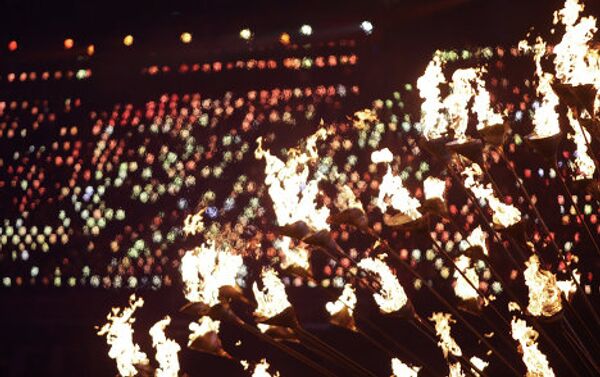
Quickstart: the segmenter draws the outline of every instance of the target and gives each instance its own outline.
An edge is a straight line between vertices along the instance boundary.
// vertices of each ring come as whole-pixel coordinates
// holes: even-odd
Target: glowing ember
[[[184,221],[184,225],[183,230],[186,235],[195,235],[201,233],[204,229],[204,225],[202,216],[205,210],[206,209],[202,209],[201,211],[195,214],[187,216]]]
[[[479,284],[479,277],[473,266],[472,268],[470,258],[464,255],[462,255],[454,261],[457,267],[468,278],[466,279],[457,271],[453,272],[456,279],[456,284],[454,288],[455,294],[460,298],[464,300],[476,299],[478,297],[478,293],[469,283],[469,282],[477,288]]]
[[[469,359],[469,360],[472,365],[480,371],[483,371],[489,366],[489,362],[487,362],[475,356],[474,356]],[[473,373],[477,376],[481,375],[478,372],[473,370]]]
[[[351,317],[357,302],[357,298],[354,289],[351,284],[345,284],[344,288],[342,293],[336,301],[332,302],[327,302],[325,308],[331,315],[335,315],[345,308],[347,309]]]
[[[482,230],[481,226],[477,226],[466,238],[466,243],[471,247],[480,247],[483,251],[483,255],[489,255],[489,253],[486,242],[487,237],[486,233]]]
[[[309,179],[309,169],[307,163],[319,157],[316,147],[316,141],[325,139],[328,132],[323,128],[307,138],[305,152],[294,149],[289,151],[287,161],[285,163],[267,150],[262,150],[262,139],[257,139],[258,145],[254,155],[258,159],[264,158],[266,162],[265,171],[266,176],[265,183],[269,188],[269,194],[273,202],[273,207],[279,225],[283,226],[300,220],[304,221],[315,230],[330,229],[327,220],[330,210],[324,206],[316,209],[316,198],[319,191],[318,185],[320,178]]]
[[[393,377],[417,377],[418,373],[421,368],[419,367],[411,367],[405,364],[397,358],[393,358],[391,362],[392,369],[393,373]]]
[[[304,248],[300,247],[291,247],[291,238],[284,236],[282,238],[278,239],[274,242],[274,247],[283,253],[284,257],[281,263],[281,269],[287,269],[291,267],[298,267],[307,271],[310,270],[310,263],[309,259],[310,255],[308,250]]]
[[[436,333],[440,338],[438,344],[442,350],[445,358],[447,358],[449,353],[458,357],[462,356],[462,350],[456,342],[451,335],[451,324],[457,322],[453,320],[451,314],[439,312],[433,314],[429,319],[435,323],[435,327]]]
[[[393,161],[393,155],[389,149],[385,148],[383,149],[372,152],[371,157],[371,161],[376,164],[379,163],[388,163],[392,161]]]
[[[535,316],[543,316],[550,317],[556,314],[562,310],[561,292],[557,285],[556,276],[549,271],[540,269],[540,263],[538,258],[535,254],[530,257],[528,262],[525,263],[527,267],[524,272],[524,276],[525,282],[529,290],[529,301],[527,309],[529,313]]]
[[[398,176],[393,175],[391,167],[388,165],[388,170],[379,187],[379,194],[376,200],[376,205],[380,208],[382,212],[386,212],[388,207],[388,201],[394,209],[398,210],[404,214],[415,220],[423,216],[418,210],[420,203],[418,199],[412,197],[407,189],[403,185],[402,179]]]
[[[220,327],[220,321],[214,320],[207,316],[203,316],[197,322],[193,322],[189,324],[190,333],[188,337],[188,347],[194,343],[196,339],[205,335],[212,332],[218,335]]]
[[[135,321],[133,315],[137,308],[142,307],[144,302],[141,297],[136,299],[135,295],[131,295],[129,302],[129,307],[124,309],[118,308],[113,308],[111,313],[107,315],[108,322],[100,328],[97,334],[101,336],[106,335],[107,344],[111,346],[109,353],[109,357],[116,360],[119,373],[123,376],[134,376],[137,374],[136,365],[147,365],[149,362],[145,353],[140,350],[140,345],[133,343],[133,330],[132,326]]]
[[[180,366],[179,367],[178,352],[182,349],[176,341],[166,338],[165,331],[166,327],[170,324],[171,320],[170,316],[167,316],[152,326],[149,332],[152,338],[153,347],[156,348],[156,357],[155,357],[159,364],[159,368],[155,372],[155,377],[176,377],[178,374]]]
[[[425,138],[429,140],[437,139],[448,133],[448,122],[442,112],[444,105],[441,100],[441,91],[439,85],[446,82],[442,69],[442,60],[436,55],[429,64],[424,74],[417,81],[417,86],[420,96],[424,101],[421,106],[421,122],[422,132]]]
[[[379,259],[369,258],[364,258],[358,263],[358,267],[370,272],[378,275],[381,287],[379,292],[373,294],[373,297],[383,313],[392,313],[398,311],[407,304],[408,299],[403,288],[395,275],[387,264],[383,261]]]
[[[270,374],[268,371],[269,366],[270,368],[270,364],[265,360],[267,359],[262,359],[260,363],[256,364],[253,372],[252,377],[276,377],[280,376],[279,372],[275,372],[275,374]]]
[[[424,192],[426,200],[431,199],[438,198],[444,201],[444,195],[446,186],[446,182],[437,178],[431,176],[425,179],[423,186],[424,188]]]
[[[511,321],[512,335],[513,339],[518,340],[522,353],[522,359],[527,369],[526,377],[553,377],[555,376],[554,372],[549,365],[547,358],[538,348],[537,340],[538,334],[535,330],[527,326],[526,322],[523,320],[515,318]]]
[[[569,109],[567,115],[571,126],[576,133],[571,137],[576,145],[575,163],[576,169],[574,173],[576,180],[587,179],[592,179],[596,168],[593,159],[590,157],[586,140],[590,141],[591,139],[589,132],[583,128],[575,117],[571,109]]]
[[[233,254],[231,252],[217,249],[214,241],[209,241],[194,250],[187,251],[181,261],[181,273],[185,288],[184,290],[186,299],[191,302],[201,302],[209,306],[213,306],[219,303],[219,290],[221,287],[228,286],[236,287],[236,277],[243,264],[242,256]]]
[[[256,282],[255,282],[252,287],[254,295],[258,305],[255,314],[266,319],[271,318],[281,313],[292,305],[288,300],[284,285],[275,270],[268,268],[264,268],[261,275],[264,287],[260,290]]]
[[[478,200],[486,200],[493,211],[493,220],[494,224],[499,225],[505,228],[513,225],[517,223],[521,220],[521,213],[516,207],[504,203],[494,196],[494,192],[490,184],[485,185],[479,181],[480,177],[484,174],[481,168],[477,163],[472,163],[463,170],[462,174],[465,178],[464,184],[473,194]]]

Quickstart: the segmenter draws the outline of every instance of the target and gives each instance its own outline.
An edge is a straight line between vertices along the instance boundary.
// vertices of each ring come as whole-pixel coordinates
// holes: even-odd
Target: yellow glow
[[[534,254],[529,259],[529,261],[525,263],[527,267],[524,272],[524,276],[525,282],[529,290],[529,301],[527,309],[529,313],[535,316],[543,316],[550,317],[558,313],[562,310],[562,305],[561,292],[557,285],[556,276],[549,271],[541,269],[538,257]]]
[[[526,377],[554,377],[555,375],[548,362],[547,357],[538,348],[537,340],[538,334],[535,330],[528,326],[524,320],[514,318],[511,322],[512,335],[513,339],[517,340],[521,348],[522,359],[527,369]]]
[[[258,289],[258,285],[255,281],[252,288],[257,304],[255,314],[266,319],[271,318],[281,313],[291,306],[285,291],[285,286],[278,276],[277,272],[270,268],[264,268],[261,275],[263,284],[264,285],[262,289]]]
[[[192,40],[192,34],[188,32],[184,32],[180,35],[180,39],[182,43],[187,44],[191,42]]]
[[[132,45],[134,41],[134,39],[132,35],[126,35],[123,40],[123,44],[128,47]]]
[[[453,320],[451,314],[447,313],[437,312],[438,313],[433,313],[429,319],[435,323],[435,327],[436,333],[440,339],[439,340],[438,344],[442,350],[445,358],[448,358],[448,354],[450,354],[458,357],[462,356],[462,350],[456,342],[451,335],[451,324],[457,322]]]
[[[393,375],[391,377],[417,377],[418,373],[421,368],[419,367],[411,367],[405,364],[397,358],[393,358],[391,362]]]

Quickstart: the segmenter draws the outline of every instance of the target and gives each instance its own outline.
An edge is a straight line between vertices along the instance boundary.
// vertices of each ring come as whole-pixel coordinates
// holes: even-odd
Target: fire
[[[489,253],[486,242],[487,237],[486,233],[482,229],[480,225],[479,225],[468,235],[466,239],[466,243],[471,247],[479,247],[483,250],[483,254],[487,256]]]
[[[450,127],[454,129],[454,138],[461,142],[467,139],[466,134],[469,118],[469,111],[468,104],[471,98],[476,94],[472,84],[477,79],[479,70],[475,68],[469,68],[467,69],[458,69],[453,73],[451,86],[452,92],[444,100],[444,107],[446,108],[450,123]]]
[[[263,318],[271,318],[281,313],[292,305],[288,300],[284,284],[280,279],[276,271],[270,268],[263,268],[261,276],[264,287],[261,291],[255,281],[252,288],[257,303],[255,314]]]
[[[506,228],[518,223],[521,219],[521,213],[517,208],[512,205],[505,204],[496,198],[493,190],[490,184],[485,185],[478,180],[484,174],[481,168],[477,163],[473,163],[465,168],[462,173],[465,178],[464,184],[473,194],[478,200],[487,200],[488,204],[493,211],[493,223]]]
[[[404,290],[397,278],[386,263],[380,259],[368,258],[364,258],[358,263],[358,267],[370,272],[378,275],[381,287],[379,292],[372,295],[380,309],[384,313],[392,313],[398,311],[407,304],[408,299]]]
[[[165,331],[166,327],[170,324],[171,319],[168,315],[165,318],[159,321],[152,326],[149,332],[152,338],[153,347],[156,348],[156,357],[155,357],[159,364],[159,368],[155,372],[155,377],[177,377],[180,366],[179,367],[178,352],[182,349],[176,341],[166,338]]]
[[[363,109],[365,110],[354,112],[354,118],[353,125],[356,129],[363,130],[370,128],[370,125],[378,120],[376,113],[370,109]]]
[[[449,368],[449,377],[465,377],[465,375],[463,371],[462,370],[462,366],[460,362],[455,362],[457,363],[450,363],[448,364]]]
[[[554,377],[555,375],[553,370],[549,365],[547,358],[538,348],[537,340],[538,334],[535,330],[528,326],[524,320],[514,318],[511,322],[512,334],[513,339],[518,340],[522,353],[522,359],[527,369],[526,377]]]
[[[325,308],[332,316],[338,313],[345,308],[347,309],[351,317],[357,302],[357,298],[354,289],[351,284],[346,284],[343,289],[342,293],[336,301],[332,302],[327,302]]]
[[[570,279],[565,281],[559,280],[556,284],[558,288],[564,295],[567,300],[569,300],[571,295],[575,293],[577,290],[577,286],[574,281]],[[578,284],[580,282],[581,274],[575,269],[574,268],[573,273],[573,274]]]
[[[481,130],[487,127],[502,124],[504,120],[502,115],[494,111],[491,107],[491,101],[490,94],[485,87],[485,81],[481,78],[481,74],[486,71],[482,69],[476,81],[476,92],[473,103],[472,110],[477,116],[478,121],[477,126],[477,130]]]
[[[236,287],[236,277],[240,269],[243,265],[243,260],[241,255],[237,255],[225,250],[219,250],[213,240],[208,242],[193,250],[187,251],[181,261],[181,269],[182,279],[184,283],[184,290],[186,299],[191,302],[201,302],[209,306],[213,306],[219,304],[219,290],[221,287],[228,286]]]
[[[427,67],[424,74],[417,80],[417,86],[420,96],[424,101],[421,106],[421,120],[422,132],[425,138],[429,140],[440,138],[446,134],[448,130],[448,122],[442,112],[444,108],[441,98],[441,91],[439,85],[447,82],[442,70],[442,62],[439,56],[435,56],[431,61]]]
[[[190,334],[188,336],[188,347],[194,343],[196,339],[205,335],[211,332],[218,334],[220,329],[220,321],[214,320],[207,316],[203,316],[196,322],[191,322],[189,325]]]
[[[431,176],[425,179],[423,186],[424,188],[425,200],[431,199],[438,198],[444,201],[444,195],[446,187],[446,182],[443,180]]]
[[[349,186],[340,184],[336,187],[338,187],[338,194],[336,197],[335,202],[336,208],[342,211],[352,208],[357,208],[364,211],[363,205],[358,199],[352,190]]]
[[[454,288],[455,294],[460,298],[464,300],[476,299],[478,296],[478,292],[469,284],[469,280],[476,288],[479,284],[479,277],[474,267],[471,267],[471,262],[470,258],[464,255],[462,255],[454,261],[458,269],[463,272],[467,278],[466,280],[458,271],[453,272],[456,279],[456,284]]]
[[[393,377],[417,377],[418,373],[421,368],[419,367],[411,367],[405,364],[397,358],[393,358],[391,362],[392,369],[393,373]]]
[[[438,313],[433,313],[429,320],[435,322],[435,327],[436,333],[440,339],[438,343],[443,352],[445,358],[447,358],[449,353],[458,357],[462,356],[462,350],[456,342],[451,335],[451,324],[457,322],[453,320],[451,314],[447,313],[437,312]]]
[[[101,327],[97,334],[101,336],[106,335],[107,343],[111,347],[108,353],[109,357],[116,360],[119,373],[123,376],[134,376],[137,374],[136,365],[147,365],[149,362],[145,353],[140,350],[140,346],[133,341],[133,333],[134,331],[132,326],[135,321],[133,315],[137,309],[143,306],[144,302],[141,297],[137,299],[133,294],[129,300],[129,307],[124,309],[118,308],[113,308],[111,313],[107,315],[108,322]]]
[[[387,201],[388,199],[392,207],[415,220],[423,216],[418,210],[420,203],[418,199],[412,197],[409,191],[403,185],[402,179],[398,176],[394,175],[390,166],[388,166],[388,170],[379,187],[379,194],[376,200],[375,204],[385,213],[388,207]]]
[[[202,216],[205,210],[206,209],[202,209],[202,210],[195,214],[191,214],[186,217],[184,221],[184,225],[183,230],[186,235],[195,235],[201,233],[204,229],[204,225]]]
[[[567,116],[571,126],[576,133],[571,137],[576,145],[576,152],[575,165],[577,169],[574,172],[576,180],[587,179],[592,179],[596,170],[594,162],[589,153],[586,140],[590,141],[591,137],[588,131],[583,128],[575,117],[571,109],[568,109]]]
[[[387,148],[382,149],[374,151],[371,155],[371,161],[376,164],[379,163],[388,163],[393,161],[393,155],[391,151]]]
[[[265,360],[267,359],[262,359],[260,363],[256,364],[253,372],[252,377],[278,377],[280,376],[279,372],[275,372],[275,374],[270,374],[268,371],[269,366],[270,368],[270,364]]]
[[[281,262],[281,269],[287,269],[291,267],[298,267],[307,271],[310,270],[310,263],[309,259],[310,255],[308,250],[304,248],[300,247],[291,247],[291,238],[284,236],[281,238],[276,240],[274,243],[275,248],[279,250],[284,254],[284,258]]]
[[[557,281],[556,276],[549,271],[540,269],[540,264],[539,259],[535,254],[530,257],[528,262],[525,263],[527,267],[524,272],[524,276],[525,282],[529,290],[529,301],[527,309],[529,313],[535,316],[543,316],[550,317],[556,314],[562,310],[562,305],[561,292],[557,285]]]
[[[265,183],[269,188],[269,194],[273,202],[273,208],[275,212],[278,224],[282,226],[301,220],[314,229],[320,230],[324,229],[329,230],[327,219],[329,215],[329,209],[324,206],[316,209],[316,198],[319,191],[318,185],[320,178],[309,179],[309,170],[308,163],[317,159],[318,155],[316,141],[325,139],[327,132],[323,127],[320,130],[307,138],[305,151],[293,149],[288,153],[288,157],[285,163],[267,150],[263,150],[261,137],[257,140],[258,146],[255,152],[255,158],[260,159],[264,158],[266,162],[265,171],[266,176]]]
[[[476,367],[479,371],[483,371],[489,366],[489,362],[487,362],[475,356],[474,356],[469,359],[469,360],[472,365]],[[477,376],[481,375],[478,372],[473,370],[473,373]]]

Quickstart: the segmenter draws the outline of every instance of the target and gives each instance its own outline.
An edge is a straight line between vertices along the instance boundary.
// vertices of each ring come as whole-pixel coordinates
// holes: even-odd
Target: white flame
[[[477,68],[469,68],[467,69],[458,69],[453,74],[451,87],[452,91],[444,100],[444,104],[450,121],[450,125],[454,131],[454,138],[459,141],[464,141],[467,139],[466,134],[469,118],[469,111],[468,104],[471,98],[476,94],[472,84],[477,78],[479,74]]]
[[[466,243],[471,247],[479,247],[483,250],[483,254],[487,256],[489,253],[486,242],[487,235],[482,229],[480,225],[479,225],[468,235],[466,239]]]
[[[537,342],[538,334],[535,330],[527,326],[526,322],[523,320],[514,318],[511,322],[512,333],[512,337],[519,342],[522,352],[522,359],[527,369],[526,377],[536,377],[540,376],[545,377],[554,377],[555,375],[553,370],[549,365],[547,358],[538,348]]]
[[[213,241],[209,241],[195,249],[186,252],[181,261],[181,273],[185,288],[185,296],[188,301],[193,302],[201,302],[209,306],[213,306],[219,303],[219,288],[226,286],[236,287],[236,277],[238,273],[243,265],[243,260],[241,255],[237,255],[225,250],[219,250]]]
[[[471,285],[478,287],[479,283],[479,277],[473,266],[472,268],[470,258],[464,255],[462,255],[455,260],[456,267],[467,277],[466,279],[457,271],[453,272],[456,279],[456,284],[454,288],[455,294],[460,298],[464,300],[476,299],[479,296],[478,293]]]
[[[332,302],[327,302],[325,307],[329,314],[333,316],[338,313],[345,308],[347,309],[351,317],[357,302],[357,298],[354,289],[351,284],[346,284],[341,294],[336,301]]]
[[[171,319],[168,315],[165,318],[159,321],[152,326],[149,332],[152,338],[153,347],[156,348],[156,359],[159,363],[159,367],[155,373],[155,377],[177,377],[180,367],[178,357],[178,352],[182,349],[176,341],[166,338],[165,331],[166,327],[170,324]]]
[[[575,163],[577,170],[574,172],[576,180],[585,179],[592,179],[596,170],[594,162],[589,153],[586,140],[591,141],[591,137],[588,131],[583,128],[575,117],[571,109],[568,109],[567,116],[571,126],[576,133],[571,137],[576,145],[576,154]]]
[[[449,353],[458,357],[462,356],[462,350],[456,342],[451,335],[451,324],[457,322],[453,320],[451,314],[447,313],[438,312],[433,314],[429,319],[435,323],[435,327],[436,333],[440,338],[438,344],[442,350],[445,358],[447,358]]]
[[[444,201],[444,195],[446,187],[446,183],[445,181],[432,176],[425,179],[423,186],[424,188],[425,200],[431,199],[438,198]]]
[[[405,364],[397,358],[393,358],[391,362],[392,369],[393,373],[393,377],[417,377],[418,373],[421,368],[416,366],[411,367]]]
[[[189,325],[190,334],[188,336],[188,347],[192,345],[196,339],[205,335],[211,332],[218,334],[220,329],[220,321],[214,320],[207,316],[203,316],[196,322],[191,322]]]
[[[376,200],[376,205],[380,208],[382,212],[386,212],[388,207],[386,200],[389,200],[392,207],[415,220],[423,216],[418,210],[420,206],[419,200],[411,196],[409,191],[403,185],[402,179],[398,176],[393,175],[391,167],[388,165],[388,170],[381,183],[379,186],[379,194]]]
[[[379,275],[379,282],[381,286],[380,291],[373,294],[373,297],[382,312],[387,313],[392,313],[397,311],[406,305],[408,299],[402,286],[388,265],[383,261],[379,259],[369,258],[364,258],[358,263],[358,267],[375,274]]]
[[[134,331],[132,326],[135,321],[133,315],[137,309],[143,306],[144,302],[141,297],[136,299],[135,295],[131,295],[129,302],[129,307],[123,309],[114,307],[107,317],[108,322],[101,327],[97,334],[101,336],[106,335],[107,344],[111,346],[109,353],[109,357],[116,360],[118,371],[123,376],[134,376],[137,374],[136,365],[145,365],[149,363],[146,354],[140,350],[140,346],[133,341],[133,333]]]
[[[286,269],[295,266],[303,269],[307,271],[310,270],[310,263],[309,259],[310,255],[308,250],[302,247],[297,246],[295,247],[291,247],[291,237],[284,236],[279,239],[275,240],[274,247],[279,250],[283,253],[284,257],[280,264],[282,269]]]
[[[184,221],[184,225],[183,230],[186,235],[195,235],[202,232],[204,230],[204,226],[202,214],[204,213],[205,209],[202,210],[195,214],[191,214],[186,217]]]
[[[469,360],[472,365],[476,367],[479,371],[483,371],[489,366],[489,362],[487,362],[475,356],[474,356],[469,359]],[[477,376],[481,375],[477,372],[477,371],[473,370],[473,373]]]
[[[329,225],[326,220],[329,215],[329,209],[324,206],[316,209],[316,198],[319,191],[318,185],[319,178],[309,180],[309,173],[308,162],[313,161],[319,157],[316,146],[316,141],[325,139],[327,132],[322,128],[306,139],[306,147],[303,152],[293,149],[288,153],[288,157],[285,163],[267,150],[262,150],[262,138],[257,139],[258,146],[255,152],[255,158],[260,159],[264,158],[266,163],[265,170],[265,183],[269,188],[269,194],[273,202],[273,208],[275,212],[278,224],[282,226],[301,220],[314,229],[320,230],[324,229],[329,230]]]
[[[254,295],[258,305],[255,313],[259,316],[265,318],[271,318],[281,313],[292,305],[288,300],[284,285],[278,276],[277,272],[270,268],[263,268],[261,276],[262,280],[264,286],[262,290],[258,288],[256,281],[252,287]]]
[[[444,106],[441,100],[441,91],[439,85],[446,82],[442,69],[442,60],[436,55],[428,65],[425,72],[417,81],[417,86],[420,96],[424,101],[421,106],[421,120],[422,132],[425,138],[429,140],[440,138],[446,134],[448,130],[448,122],[442,111]]]
[[[575,293],[577,290],[577,286],[573,280],[569,278],[569,280],[562,281],[564,280],[557,280],[556,284],[559,290],[564,294],[566,299],[569,300],[571,295]],[[580,282],[581,274],[575,269],[574,268],[573,273],[573,274],[578,284]]]
[[[556,314],[562,310],[562,305],[561,292],[557,285],[556,276],[549,271],[540,269],[540,264],[538,256],[534,254],[530,256],[529,261],[525,263],[527,267],[524,272],[524,276],[525,282],[529,290],[529,300],[527,309],[529,313],[535,316],[545,316],[550,317]]]
[[[276,377],[280,376],[279,372],[275,372],[275,374],[270,374],[268,371],[269,366],[270,368],[270,364],[265,360],[267,359],[262,359],[260,363],[256,364],[253,372],[252,377]]]
[[[476,81],[477,88],[472,108],[473,112],[477,115],[478,122],[477,126],[477,130],[481,130],[487,127],[502,124],[504,120],[502,115],[494,111],[491,107],[491,99],[490,94],[485,87],[485,81],[481,77],[482,69]]]
[[[462,366],[460,362],[455,362],[457,363],[448,363],[449,369],[449,377],[466,377],[463,371],[462,370]]]
[[[393,155],[391,151],[387,148],[382,149],[374,151],[371,155],[371,161],[376,164],[379,163],[388,163],[392,161],[393,161]]]

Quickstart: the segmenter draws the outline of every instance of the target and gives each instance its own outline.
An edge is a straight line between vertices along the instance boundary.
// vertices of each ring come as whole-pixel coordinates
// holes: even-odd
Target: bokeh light
[[[180,40],[185,44],[187,44],[191,42],[192,40],[192,34],[188,32],[183,32],[180,36]]]
[[[134,38],[131,34],[127,35],[123,38],[123,44],[128,47],[132,45],[134,42]]]

